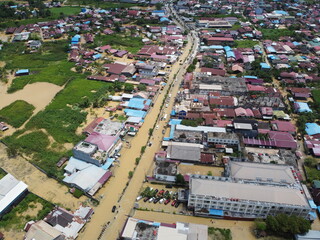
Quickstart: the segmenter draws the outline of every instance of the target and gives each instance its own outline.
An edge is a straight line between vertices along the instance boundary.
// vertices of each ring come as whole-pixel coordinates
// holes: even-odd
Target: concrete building
[[[301,186],[296,172],[292,166],[284,165],[270,164],[260,163],[244,162],[240,162],[230,161],[225,168],[224,176],[232,178],[236,180],[241,180],[246,183],[264,183],[270,185],[285,186],[292,185],[296,185],[297,187]]]
[[[234,145],[238,145],[240,141],[239,142],[239,137],[234,133],[229,133],[213,132],[209,132],[207,135],[207,142],[210,144],[219,144]]]
[[[73,149],[73,153],[74,157],[80,160],[99,166],[103,165],[106,161],[107,159],[107,155],[106,151],[99,149],[97,145],[96,144],[88,143],[90,142],[80,141]]]
[[[0,181],[0,217],[2,216],[9,211],[10,211],[11,207],[19,203],[24,197],[28,192],[27,185],[21,181],[17,180],[15,177],[10,174],[5,175]]]
[[[297,215],[309,219],[309,214],[312,210],[308,202],[304,191],[296,187],[283,187],[260,184],[245,183],[242,181],[234,181],[229,178],[197,175],[191,175],[189,183],[190,192],[188,200],[188,208],[194,210],[196,215],[218,216],[225,218],[235,218],[246,219],[265,218],[269,215],[276,215],[280,213],[284,213],[290,215]]]
[[[167,159],[180,161],[195,162],[199,162],[201,157],[201,148],[203,148],[203,145],[199,144],[188,143],[178,142],[163,142],[163,146],[167,145]]]
[[[199,224],[176,222],[178,223],[172,224],[162,223],[149,221],[132,218],[130,217],[127,221],[125,226],[121,234],[121,239],[128,240],[144,239],[153,240],[187,240],[208,239],[208,226]]]
[[[175,182],[177,173],[177,162],[173,161],[156,161],[156,166],[154,170],[154,176],[156,180],[162,181]]]

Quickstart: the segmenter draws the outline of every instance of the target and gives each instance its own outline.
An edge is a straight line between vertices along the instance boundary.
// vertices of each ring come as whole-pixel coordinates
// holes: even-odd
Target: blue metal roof
[[[140,117],[144,118],[146,116],[146,112],[145,111],[137,110],[130,109],[126,109],[123,111],[127,114],[126,115],[130,117],[130,116],[135,117]]]
[[[297,111],[301,113],[302,112],[312,112],[312,111],[307,103],[303,102],[295,102],[299,107],[300,108],[296,110],[299,110]]]
[[[115,160],[114,158],[108,158],[106,162],[102,167],[102,169],[106,170],[109,169],[112,164]]]
[[[223,216],[224,215],[223,210],[214,209],[210,209],[209,212],[210,215]]]
[[[307,123],[305,124],[306,126],[305,131],[306,131],[308,135],[312,135],[319,134],[320,132],[320,126],[318,124],[314,123]]]
[[[247,75],[243,77],[245,78],[254,79],[258,79],[258,77],[256,76],[251,76]]]
[[[270,69],[271,68],[269,64],[265,63],[260,63],[261,68],[266,69]]]
[[[147,105],[148,107],[151,103],[151,100],[150,99],[136,98],[131,98],[128,103],[128,107],[142,110]]]
[[[17,71],[16,70],[16,74],[22,74],[29,73],[29,69],[21,69]]]
[[[170,125],[177,125],[181,124],[181,121],[183,120],[179,119],[170,119],[169,124]]]

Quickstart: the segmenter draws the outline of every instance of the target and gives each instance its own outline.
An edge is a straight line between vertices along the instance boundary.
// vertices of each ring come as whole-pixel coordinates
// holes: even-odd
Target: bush
[[[133,177],[133,171],[129,171],[128,176],[130,179]]]
[[[146,146],[142,146],[140,152],[142,154],[145,152]]]
[[[77,198],[79,198],[84,194],[83,191],[80,190],[76,188],[75,189],[74,193],[73,191],[73,196]]]

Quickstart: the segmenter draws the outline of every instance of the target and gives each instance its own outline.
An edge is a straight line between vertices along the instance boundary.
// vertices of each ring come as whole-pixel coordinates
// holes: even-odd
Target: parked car
[[[175,205],[177,201],[175,199],[171,204],[171,206],[175,206]]]
[[[180,204],[181,203],[177,201],[175,204],[175,208],[178,208]]]
[[[172,200],[169,198],[163,203],[166,205]]]
[[[155,194],[158,193],[159,190],[157,189],[156,188],[154,192]]]
[[[116,209],[116,208],[115,204],[112,208],[112,213],[114,213]]]
[[[154,202],[155,197],[153,197],[149,199],[150,204],[153,200]]]
[[[164,195],[168,195],[169,193],[168,189],[164,194]]]
[[[149,197],[145,197],[143,201],[146,202],[149,200]]]
[[[163,189],[157,194],[159,195],[163,195],[164,191],[164,189]]]
[[[163,198],[161,199],[160,199],[159,203],[161,204],[167,199]]]
[[[141,194],[140,196],[137,197],[136,200],[137,201],[141,200],[142,198]]]
[[[159,198],[155,198],[153,202],[154,202],[155,205],[160,199],[161,198]]]

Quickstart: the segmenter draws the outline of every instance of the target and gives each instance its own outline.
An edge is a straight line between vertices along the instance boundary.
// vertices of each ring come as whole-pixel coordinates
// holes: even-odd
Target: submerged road
[[[178,60],[172,67],[168,79],[167,84],[155,100],[154,105],[146,117],[143,125],[136,136],[132,139],[130,148],[123,148],[121,151],[120,166],[114,168],[113,176],[109,181],[98,193],[101,197],[100,203],[95,209],[95,213],[90,221],[79,236],[79,239],[87,240],[88,239],[117,239],[123,227],[126,220],[134,206],[135,200],[141,189],[147,173],[153,164],[153,159],[154,155],[159,149],[163,136],[162,131],[167,124],[168,118],[164,121],[161,121],[161,117],[165,114],[169,116],[174,103],[174,99],[178,91],[185,72],[190,63],[186,60],[190,60],[189,56],[194,57],[196,53],[198,44],[198,40],[195,36],[194,31],[188,35],[188,42],[184,49],[183,53]],[[135,159],[140,156],[141,147],[146,146],[149,135],[149,128],[153,129],[155,124],[159,125],[154,130],[150,138],[151,146],[147,147],[138,165],[135,165]],[[166,95],[168,89],[169,89],[167,101],[168,108],[165,103],[162,109],[162,104],[165,99]],[[133,176],[129,181],[128,172],[134,170]],[[116,211],[112,213],[113,206],[117,207]],[[168,98],[169,94],[171,94],[171,98]]]

